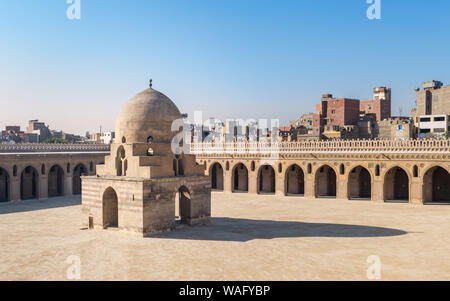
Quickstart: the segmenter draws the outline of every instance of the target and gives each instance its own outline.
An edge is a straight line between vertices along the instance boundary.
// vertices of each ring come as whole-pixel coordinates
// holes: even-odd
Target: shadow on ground
[[[257,239],[291,238],[302,237],[331,237],[354,238],[383,237],[397,236],[407,234],[407,232],[396,229],[369,226],[319,223],[292,222],[288,221],[256,220],[218,217],[211,219],[211,223],[205,226],[185,227],[172,232],[168,232],[152,236],[149,238],[179,239],[194,240],[226,241],[245,242]]]
[[[71,196],[69,197],[59,197],[51,198],[44,200],[35,200],[37,199],[29,200],[24,200],[19,202],[11,203],[13,202],[5,203],[0,203],[0,215],[5,214],[10,214],[14,213],[34,211],[65,207],[81,205],[81,196]]]

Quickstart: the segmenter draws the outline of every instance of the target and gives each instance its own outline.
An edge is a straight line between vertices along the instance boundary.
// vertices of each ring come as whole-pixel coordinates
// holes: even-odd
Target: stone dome
[[[165,95],[151,88],[141,92],[132,98],[124,105],[116,123],[115,143],[146,143],[151,136],[154,143],[170,143],[176,132],[172,132],[171,127],[173,121],[177,119],[181,118],[181,114],[176,105]]]

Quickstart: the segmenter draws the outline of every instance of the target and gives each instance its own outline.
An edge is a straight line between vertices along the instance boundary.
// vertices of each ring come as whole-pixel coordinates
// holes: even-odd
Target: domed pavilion
[[[190,225],[209,223],[211,209],[211,189],[209,177],[205,175],[204,165],[196,164],[195,156],[187,154],[173,154],[171,145],[173,138],[180,132],[172,131],[172,122],[183,118],[176,105],[166,95],[150,88],[136,95],[125,104],[117,120],[114,142],[111,146],[110,155],[105,158],[105,163],[97,166],[97,176],[82,177],[82,208],[84,215],[83,223],[85,227],[102,229],[113,228],[145,236],[175,229],[179,223]]]

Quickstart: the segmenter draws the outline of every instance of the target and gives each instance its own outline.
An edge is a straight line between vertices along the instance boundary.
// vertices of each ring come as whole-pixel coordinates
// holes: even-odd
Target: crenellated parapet
[[[34,153],[57,152],[109,152],[110,148],[110,145],[104,144],[37,144],[28,143],[30,144],[0,144],[0,153]]]
[[[271,154],[275,153],[282,154],[313,153],[450,153],[450,139],[443,139],[439,140],[433,139],[412,139],[410,140],[344,140],[322,141],[279,142],[251,142],[201,143],[191,144],[191,152],[196,155],[209,154]]]

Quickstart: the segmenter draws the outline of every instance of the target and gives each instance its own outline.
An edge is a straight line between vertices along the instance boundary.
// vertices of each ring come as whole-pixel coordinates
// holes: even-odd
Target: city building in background
[[[360,110],[362,114],[366,116],[370,115],[374,115],[376,121],[381,121],[387,119],[391,117],[391,89],[384,87],[375,87],[374,90],[374,95],[373,100],[361,101],[360,104]]]
[[[52,137],[49,127],[43,122],[39,122],[39,120],[30,120],[28,124],[27,131],[27,133],[34,134],[36,134],[38,138],[38,142],[41,143],[47,139]]]
[[[20,126],[7,126],[4,128],[6,129],[1,132],[0,142],[5,143],[37,143],[38,141],[38,135],[33,133],[26,133],[22,131],[21,130]]]
[[[449,117],[450,115],[450,86],[443,86],[443,82],[433,80],[432,81],[424,82],[422,86],[423,90],[416,88],[416,108],[411,111],[411,116],[413,119],[418,138],[439,137],[447,136],[450,131]]]

